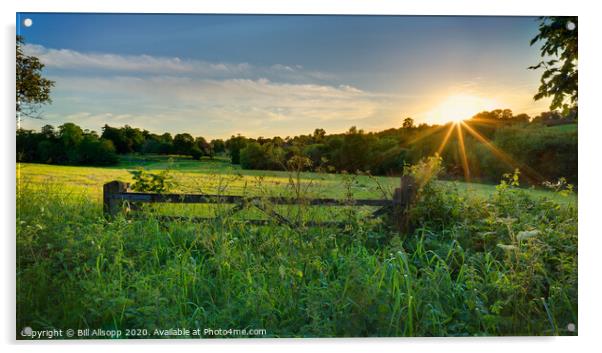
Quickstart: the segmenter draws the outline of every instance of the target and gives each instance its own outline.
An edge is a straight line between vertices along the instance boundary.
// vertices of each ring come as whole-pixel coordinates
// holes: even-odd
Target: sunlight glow
[[[462,162],[462,166],[464,174],[465,180],[465,181],[469,182],[470,180],[470,173],[466,151],[464,142],[463,133],[461,127],[464,123],[459,123],[454,125],[456,125],[457,134],[459,143],[458,146],[460,155]]]
[[[481,97],[469,94],[456,94],[448,97],[437,105],[436,105],[434,109],[428,112],[426,116],[427,120],[433,123],[459,122],[470,118],[479,112],[493,110],[500,105],[494,100]]]
[[[458,143],[457,147],[459,156],[461,160],[465,180],[470,181],[471,177],[465,143],[464,140],[464,130],[467,132],[480,142],[488,149],[501,161],[512,168],[517,168],[524,172],[527,177],[533,180],[540,182],[544,180],[542,176],[536,171],[524,164],[516,161],[503,151],[493,145],[493,143],[479,133],[468,124],[462,121],[450,124],[448,129],[436,153],[437,155],[441,155],[447,145],[454,130],[456,130]]]
[[[428,137],[429,137],[438,132],[444,127],[441,126],[426,130],[422,132],[419,132],[416,137],[415,136],[412,140],[408,141],[408,144],[413,144]]]
[[[513,168],[518,168],[528,177],[539,182],[543,181],[544,179],[539,173],[531,168],[527,165],[518,162],[512,159],[510,156],[500,149],[493,145],[493,143],[486,138],[480,134],[466,123],[463,122],[459,124],[463,127],[474,137],[479,141],[485,145],[497,158]]]
[[[450,126],[444,138],[444,139],[438,149],[437,154],[440,155],[441,155],[446,146],[449,139],[453,131],[454,127],[457,124],[450,124]]]

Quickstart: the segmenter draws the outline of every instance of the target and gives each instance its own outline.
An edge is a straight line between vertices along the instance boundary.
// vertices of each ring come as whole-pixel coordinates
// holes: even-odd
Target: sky
[[[529,42],[537,33],[538,20],[533,17],[374,16],[197,15],[187,14],[90,14],[18,13],[17,32],[25,38],[24,53],[38,57],[45,64],[44,75],[56,83],[51,95],[53,103],[43,107],[42,120],[22,119],[21,127],[35,130],[46,124],[57,126],[69,121],[99,133],[103,125],[139,127],[157,133],[187,133],[208,138],[225,138],[238,133],[250,137],[291,136],[310,133],[316,128],[323,128],[329,133],[345,132],[352,125],[370,132],[400,126],[404,118],[411,117],[418,123],[440,123],[469,117],[479,111],[507,108],[534,116],[548,108],[549,101],[533,101],[541,72],[526,69],[539,61],[539,45],[530,46]],[[25,26],[25,19],[31,20],[31,26]]]

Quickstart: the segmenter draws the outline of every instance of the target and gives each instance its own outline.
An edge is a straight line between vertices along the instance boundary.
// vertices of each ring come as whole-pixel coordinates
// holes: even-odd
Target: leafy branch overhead
[[[24,41],[23,36],[16,36],[16,111],[18,116],[33,118],[40,118],[39,111],[41,105],[53,102],[50,97],[51,88],[54,86],[54,82],[43,77],[42,72],[44,65],[40,62],[38,58],[24,54],[22,48]]]
[[[543,42],[540,52],[543,60],[536,65],[528,67],[531,69],[536,70],[541,68],[546,69],[541,76],[539,90],[533,99],[538,100],[548,97],[552,97],[551,110],[561,109],[566,110],[578,107],[578,17],[540,17],[539,33],[529,42],[532,46],[539,41]]]

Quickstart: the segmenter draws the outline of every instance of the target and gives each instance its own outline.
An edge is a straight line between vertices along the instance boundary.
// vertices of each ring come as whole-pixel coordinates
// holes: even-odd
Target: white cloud
[[[165,76],[137,77],[122,76],[106,77],[53,77],[56,82],[53,104],[49,108],[48,121],[31,123],[42,125],[46,123],[57,125],[70,121],[89,129],[99,131],[104,124],[121,126],[127,124],[157,132],[169,131],[173,133],[187,132],[208,137],[224,137],[237,133],[252,136],[292,135],[311,132],[314,128],[323,127],[332,132],[346,131],[353,124],[369,129],[373,126],[388,126],[382,120],[393,115],[389,98],[363,91],[351,86],[331,86],[327,85],[279,83],[264,79],[234,79],[220,80]],[[23,126],[30,129],[35,126]]]
[[[295,135],[321,126],[336,131],[343,131],[352,125],[361,125],[369,129],[391,115],[391,97],[365,91],[351,85],[325,84],[324,80],[332,82],[330,74],[310,71],[299,65],[276,64],[266,67],[253,66],[247,63],[213,63],[196,60],[142,55],[123,55],[100,53],[84,53],[67,49],[49,49],[39,45],[28,44],[23,48],[27,54],[37,56],[50,70],[50,78],[57,83],[53,91],[53,104],[48,107],[48,121],[32,124],[43,124],[50,122],[56,125],[71,121],[89,129],[98,130],[103,124],[122,125],[127,124],[155,131],[183,132],[222,137],[238,132],[248,135]]]
[[[84,53],[68,49],[54,49],[34,44],[25,44],[23,48],[24,53],[38,57],[47,67],[52,68],[75,70],[100,70],[119,71],[133,73],[170,73],[174,74],[183,73],[192,73],[204,75],[239,75],[249,71],[252,67],[247,63],[230,64],[226,63],[214,63],[196,60],[188,60],[175,57],[158,57],[147,55],[123,55],[104,53]]]
[[[138,74],[169,75],[223,79],[232,78],[241,78],[258,79],[262,77],[267,77],[273,80],[281,80],[289,82],[321,82],[334,79],[334,75],[318,71],[306,70],[300,65],[292,65],[276,64],[269,66],[258,66],[243,62],[239,63],[213,62],[175,57],[165,57],[146,55],[125,55],[109,53],[86,53],[68,49],[61,49],[47,48],[41,45],[33,44],[23,44],[24,53],[35,56],[50,69],[55,69],[72,74],[84,72],[95,74],[107,72],[115,74],[126,73],[130,75]]]

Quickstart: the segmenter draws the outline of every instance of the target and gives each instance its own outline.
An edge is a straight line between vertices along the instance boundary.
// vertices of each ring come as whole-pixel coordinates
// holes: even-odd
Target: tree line
[[[514,115],[511,110],[505,109],[479,113],[460,124],[433,125],[421,124],[416,126],[413,119],[406,117],[401,127],[375,132],[368,132],[352,127],[345,133],[327,135],[323,129],[317,129],[311,134],[283,138],[278,137],[253,139],[242,136],[233,136],[225,142],[233,163],[240,164],[243,169],[276,170],[286,170],[293,156],[302,156],[306,158],[305,170],[333,172],[369,172],[374,175],[398,175],[406,164],[413,164],[425,157],[439,153],[443,159],[445,176],[452,179],[465,178],[487,182],[497,182],[503,174],[518,168],[522,170],[526,182],[539,183],[564,177],[573,183],[577,183],[577,128],[552,128],[557,125],[577,124],[577,109],[562,113],[556,111],[543,113],[533,118],[525,114]]]
[[[173,137],[168,132],[160,135],[126,125],[119,128],[105,125],[100,136],[96,131],[85,130],[73,123],[66,123],[56,128],[50,125],[43,126],[39,132],[31,130],[18,129],[16,138],[17,152],[17,162],[34,162],[52,164],[83,165],[111,165],[119,162],[118,154],[138,153],[143,154],[163,154],[186,155],[198,159],[204,156],[212,158],[216,154],[225,153],[225,144],[223,140],[218,139],[208,142],[202,137],[194,137],[187,133],[177,134]]]
[[[194,137],[188,133],[177,134],[173,136],[169,133],[165,133],[160,135],[126,125],[120,128],[112,127],[105,125],[102,129],[102,138],[112,141],[115,147],[116,152],[120,154],[134,153],[153,154],[163,154],[186,155],[196,159],[206,156],[212,158],[217,154],[225,152],[225,142],[219,138],[208,142],[204,137]]]
[[[443,157],[445,172],[449,178],[469,177],[481,181],[498,181],[501,175],[516,168],[537,171],[524,176],[537,182],[565,177],[573,183],[577,182],[577,129],[559,129],[552,126],[577,122],[576,109],[566,113],[546,112],[532,118],[525,114],[514,115],[509,109],[479,113],[464,122],[466,127],[458,129],[456,125],[416,125],[413,119],[407,117],[399,127],[376,132],[366,132],[353,126],[346,133],[330,134],[319,128],[310,134],[291,137],[253,138],[237,135],[226,140],[216,139],[210,141],[184,132],[173,136],[169,133],[157,134],[129,126],[118,127],[104,126],[100,135],[93,131],[85,130],[70,122],[55,128],[47,124],[39,132],[21,129],[17,131],[17,160],[21,162],[33,162],[57,164],[109,165],[118,163],[118,155],[131,153],[146,154],[182,155],[198,159],[204,157],[213,158],[217,155],[229,156],[232,164],[240,164],[243,169],[272,170],[286,170],[292,158],[298,156],[305,159],[304,169],[310,171],[337,172],[369,172],[375,175],[394,175],[400,173],[404,164],[412,164],[427,156],[438,153]]]

